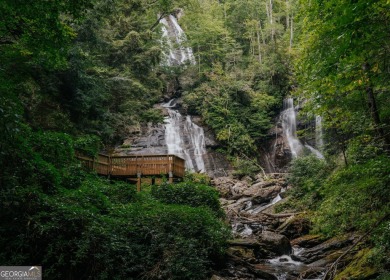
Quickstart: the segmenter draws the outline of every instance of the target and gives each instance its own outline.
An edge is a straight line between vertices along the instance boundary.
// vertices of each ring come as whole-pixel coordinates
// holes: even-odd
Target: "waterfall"
[[[317,114],[316,119],[315,134],[316,146],[318,150],[322,150],[324,145],[323,140],[322,120],[322,117],[318,115]]]
[[[283,133],[284,133],[290,148],[293,158],[296,158],[303,154],[304,148],[305,147],[319,159],[325,159],[321,152],[316,149],[308,144],[303,145],[297,136],[296,129],[296,116],[295,109],[292,98],[288,98],[284,100],[284,109],[281,114],[282,122]]]
[[[174,154],[186,160],[186,169],[195,172],[205,172],[205,165],[203,157],[206,153],[204,132],[202,128],[191,121],[191,116],[183,117],[177,110],[173,109],[176,105],[174,98],[162,106],[167,108],[168,116],[165,120],[166,124],[165,129],[165,139],[169,155],[170,154]]]
[[[183,116],[174,108],[176,105],[174,98],[168,102],[162,105],[168,112],[168,116],[165,120],[166,124],[165,129],[165,137],[167,148],[169,154],[174,154],[186,160],[186,169],[195,172],[205,172],[205,165],[203,157],[206,153],[204,132],[202,128],[192,122],[191,116]],[[178,23],[176,18],[173,14],[161,19],[163,38],[162,43],[166,42],[169,54],[165,53],[166,62],[163,65],[170,66],[177,66],[182,65],[188,62],[192,64],[196,64],[192,49],[183,45],[187,40],[186,35]]]
[[[189,47],[184,47],[183,45],[187,40],[186,36],[184,32],[178,23],[176,18],[173,14],[161,19],[160,21],[162,24],[162,45],[168,49],[169,53],[164,52],[165,62],[162,64],[169,66],[179,65],[183,64],[188,61],[192,64],[196,64],[195,58],[192,49]],[[165,41],[166,45],[164,46]]]
[[[303,150],[303,146],[299,139],[298,138],[296,132],[296,116],[295,109],[293,104],[293,100],[292,98],[288,98],[284,100],[284,109],[281,115],[282,119],[282,125],[283,131],[287,139],[293,158],[296,158],[301,154]]]

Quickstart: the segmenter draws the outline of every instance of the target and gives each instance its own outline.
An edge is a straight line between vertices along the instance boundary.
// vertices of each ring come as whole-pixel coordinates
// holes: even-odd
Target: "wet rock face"
[[[224,176],[228,176],[231,171],[231,166],[225,157],[214,150],[218,145],[211,132],[205,134],[200,136],[195,132],[202,129],[195,123],[202,125],[199,117],[193,118],[176,113],[174,122],[168,118],[173,110],[179,110],[181,107],[181,103],[176,101],[169,104],[169,108],[165,108],[160,105],[155,107],[161,110],[166,117],[166,123],[160,124],[149,124],[135,127],[133,131],[120,147],[115,148],[118,155],[164,155],[172,152],[172,148],[171,137],[167,137],[167,132],[166,130],[169,123],[170,130],[174,126],[175,135],[174,138],[180,138],[180,143],[174,153],[186,160],[186,164],[188,168],[192,168],[197,172],[207,173],[211,178]],[[200,139],[204,141],[205,146],[199,147]]]
[[[331,262],[335,260],[339,256],[343,253],[346,248],[353,243],[353,237],[336,237],[338,238],[333,238],[322,243],[316,246],[307,249],[302,252],[299,257],[300,257],[301,261],[307,264],[311,264],[313,266],[322,266]]]
[[[292,216],[287,219],[284,223],[277,228],[277,231],[282,234],[291,239],[297,238],[301,236],[309,233],[310,227],[310,222],[307,218],[297,215],[299,216]]]
[[[288,255],[292,253],[292,248],[290,242],[286,236],[273,232],[267,231],[265,231],[261,233],[262,234],[258,237],[259,239],[260,247],[261,247],[263,255],[262,254],[261,258],[268,258],[277,256]]]
[[[278,123],[269,131],[267,139],[263,143],[260,148],[260,165],[264,168],[266,172],[272,173],[275,172],[287,172],[288,166],[292,159],[291,151],[287,140],[283,132],[281,125],[281,123]]]

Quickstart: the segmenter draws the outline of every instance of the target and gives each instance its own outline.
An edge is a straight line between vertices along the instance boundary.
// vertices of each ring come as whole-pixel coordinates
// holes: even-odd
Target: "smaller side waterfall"
[[[322,121],[322,117],[318,115],[316,117],[315,135],[316,145],[317,149],[322,151],[324,145],[323,138]]]
[[[163,104],[163,107],[167,108],[169,117],[165,119],[166,124],[165,135],[165,139],[169,155],[170,154],[174,154],[186,160],[186,169],[197,172],[205,172],[205,165],[203,157],[206,153],[204,132],[202,128],[191,121],[191,116],[183,117],[178,111],[173,109],[175,106],[174,98],[167,103]]]
[[[295,109],[293,104],[293,100],[292,98],[288,98],[284,100],[284,110],[281,115],[282,119],[282,125],[283,131],[287,139],[293,158],[297,158],[302,152],[303,150],[303,146],[299,139],[297,138],[296,129],[296,116]]]
[[[281,114],[282,122],[283,133],[284,133],[290,148],[293,158],[296,158],[303,154],[304,148],[306,148],[318,158],[321,159],[325,159],[321,152],[308,144],[303,145],[297,136],[296,129],[296,115],[292,97],[284,100],[284,109]],[[322,140],[322,126],[321,129],[321,134],[318,138]],[[317,139],[317,125],[316,126],[316,141]],[[317,123],[317,118],[315,122]]]

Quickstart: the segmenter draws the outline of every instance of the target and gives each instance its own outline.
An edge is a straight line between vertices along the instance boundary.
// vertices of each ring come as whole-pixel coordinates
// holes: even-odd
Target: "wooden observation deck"
[[[169,178],[169,182],[172,183],[174,178],[183,178],[185,171],[185,160],[175,155],[154,155],[132,156],[109,156],[102,154],[100,154],[95,158],[82,155],[77,155],[77,157],[81,162],[84,167],[91,170],[95,170],[98,174],[112,177],[133,178],[137,178],[137,189],[140,190],[141,180],[141,176],[166,176]]]

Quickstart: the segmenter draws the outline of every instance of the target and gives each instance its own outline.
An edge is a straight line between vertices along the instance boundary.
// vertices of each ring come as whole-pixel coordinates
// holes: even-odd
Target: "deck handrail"
[[[157,176],[162,175],[166,175],[170,177],[184,177],[185,169],[185,160],[173,154],[157,155],[141,155],[119,156],[113,156],[102,154],[98,154],[97,157],[92,157],[81,154],[76,154],[76,156],[86,168],[95,170],[98,174],[102,175],[124,177],[137,177],[143,175]]]

